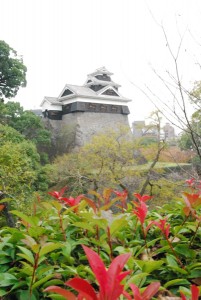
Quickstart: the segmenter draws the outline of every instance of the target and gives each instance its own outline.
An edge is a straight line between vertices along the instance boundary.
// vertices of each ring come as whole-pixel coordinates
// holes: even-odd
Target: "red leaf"
[[[194,300],[198,300],[199,298],[199,287],[195,285],[191,285],[191,289],[192,297],[191,299]]]
[[[125,296],[127,300],[132,300],[132,298],[128,292],[124,291],[123,290],[122,295],[124,295]]]
[[[185,207],[184,206],[183,211],[185,215],[185,216],[189,216],[189,215],[191,211],[189,207]]]
[[[55,198],[59,200],[60,200],[63,195],[65,192],[67,188],[68,187],[64,187],[59,191],[48,192],[48,194],[49,194]]]
[[[50,286],[48,287],[43,291],[46,292],[50,291],[58,294],[65,297],[65,299],[70,300],[76,300],[76,296],[72,293],[71,292],[64,289],[60,287],[56,286]]]
[[[0,205],[0,211],[2,211],[4,209],[5,205],[1,204]]]
[[[192,178],[185,181],[189,186],[190,186],[194,185],[195,181],[195,178]]]
[[[66,284],[66,285],[71,287],[75,289],[76,291],[81,292],[86,298],[87,296],[87,300],[98,300],[98,299],[94,290],[90,284],[85,280],[81,278],[75,278],[71,279],[64,283]]]
[[[146,204],[144,202],[140,202],[140,204],[136,204],[135,202],[136,207],[137,208],[133,210],[133,212],[137,217],[139,220],[141,224],[145,224],[144,223],[148,210]]]
[[[108,283],[107,281],[108,287],[107,291],[108,289],[107,295],[111,297],[108,297],[108,299],[112,300],[118,298],[122,292],[124,287],[120,283],[124,277],[129,273],[127,272],[122,273],[124,274],[120,274],[126,263],[129,258],[130,258],[131,254],[132,253],[127,253],[118,256],[113,260],[108,270]]]
[[[125,277],[131,273],[131,270],[123,272],[117,276],[118,281],[121,282]]]
[[[127,254],[122,254],[116,257],[112,262],[108,270],[108,276],[112,277],[110,278],[117,277],[123,269],[128,259],[130,258],[131,254],[132,253],[125,253]]]
[[[180,291],[181,298],[182,300],[186,300],[186,299],[185,295],[181,292]]]
[[[141,201],[144,202],[145,202],[151,199],[152,197],[153,199],[153,196],[145,195],[141,196],[140,194],[136,193],[132,194],[141,202]]]
[[[94,211],[96,214],[97,208],[95,202],[88,198],[84,196],[83,199],[83,201],[84,199],[87,203]]]
[[[90,265],[92,270],[95,275],[98,282],[99,282],[100,288],[100,292],[104,294],[106,293],[107,281],[107,272],[104,264],[98,254],[89,248],[83,245],[82,246],[85,252]]]
[[[105,188],[103,192],[103,197],[105,201],[105,204],[109,203],[111,194],[113,191],[111,188]]]
[[[143,298],[142,298],[138,287],[134,284],[130,284],[131,290],[132,288],[133,295],[135,300],[143,300]]]
[[[151,224],[148,225],[146,229],[147,231],[147,228],[154,224],[155,225],[160,229],[167,239],[168,239],[168,237],[170,233],[170,224],[167,224],[166,221],[168,220],[164,219],[160,219],[159,221],[152,221]]]
[[[152,283],[148,286],[147,287],[142,294],[143,300],[148,300],[150,299],[156,294],[160,287],[160,282],[154,282]]]
[[[125,190],[122,192],[113,190],[114,193],[118,196],[123,198],[127,198],[128,194],[128,192],[129,191]]]
[[[194,208],[195,208],[199,205],[201,204],[201,196],[198,194],[191,194],[184,192],[183,193],[185,202],[188,207],[191,206]],[[188,201],[187,203],[186,199],[187,197]]]

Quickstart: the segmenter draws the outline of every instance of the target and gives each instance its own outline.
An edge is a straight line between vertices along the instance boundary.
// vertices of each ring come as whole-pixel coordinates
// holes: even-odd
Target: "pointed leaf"
[[[130,284],[131,290],[132,288],[133,295],[135,300],[143,300],[143,299],[140,294],[139,288],[134,284]]]
[[[125,277],[131,273],[131,270],[123,272],[121,274],[117,276],[118,282],[121,282]]]
[[[116,202],[120,199],[122,198],[118,197],[115,197],[115,198],[110,201],[110,202],[106,204],[101,207],[101,210],[107,210]],[[120,208],[122,208],[121,205]]]
[[[61,248],[62,245],[58,243],[54,243],[50,242],[45,244],[44,244],[39,253],[39,257],[40,257],[55,250],[59,248]]]
[[[92,300],[98,300],[95,292],[91,285],[85,280],[81,278],[74,278],[69,280],[65,283],[65,284],[73,288],[77,291],[82,293],[87,299]],[[91,298],[88,298],[89,297]]]
[[[160,287],[160,282],[152,282],[145,290],[142,294],[143,299],[146,299],[147,300],[152,298],[158,291]]]
[[[124,291],[123,290],[122,295],[128,300],[132,300],[132,298],[128,292]]]
[[[87,203],[94,211],[96,214],[97,208],[95,202],[91,200],[91,199],[84,196],[83,199],[83,200],[87,202]]]
[[[32,287],[34,289],[46,282],[53,277],[54,277],[54,274],[49,274],[51,275],[48,275],[41,279],[35,282]]]
[[[76,222],[73,224],[77,227],[78,227],[88,230],[93,233],[95,233],[95,229],[93,228],[91,224],[84,222]]]
[[[24,221],[32,226],[36,226],[38,224],[39,220],[38,218],[34,216],[35,217],[31,217],[24,214],[23,213],[16,210],[12,210],[11,213],[17,216]]]
[[[0,273],[0,287],[5,287],[15,284],[17,281],[18,283],[18,280],[14,275],[7,273]]]
[[[76,296],[72,293],[71,292],[64,289],[60,287],[56,286],[51,286],[47,287],[44,291],[45,292],[50,292],[48,291],[56,293],[64,297],[65,299],[70,300],[76,300]]]
[[[178,244],[175,248],[174,246],[174,250],[178,253],[188,258],[192,258],[191,259],[195,258],[196,254],[196,251],[195,251],[191,249],[190,250],[187,244]]]
[[[120,271],[121,273],[128,259],[130,258],[131,254],[132,253],[125,253],[127,254],[122,254],[116,257],[112,262],[108,270],[108,276],[113,277],[115,277],[120,274]]]
[[[105,188],[103,192],[103,196],[106,202],[109,202],[109,197],[110,199],[111,194],[113,191],[113,189],[109,188]]]
[[[110,232],[111,236],[113,235],[123,227],[125,226],[126,217],[122,217],[121,219],[117,219],[113,221],[110,227]]]
[[[30,257],[23,253],[18,253],[17,255],[21,257],[22,258],[23,258],[27,261],[31,263],[32,267],[34,264],[30,258]]]
[[[128,259],[130,258],[131,254],[132,253],[125,253],[127,254],[122,254],[116,257],[112,262],[108,270],[108,295],[110,295],[110,298],[107,299],[116,299],[119,297],[123,290],[123,285],[120,285],[120,281],[122,280],[121,272],[125,265]],[[123,274],[127,275],[126,272]]]
[[[98,254],[89,248],[83,245],[82,246],[85,252],[90,265],[92,270],[95,275],[98,282],[99,282],[100,288],[104,290],[105,291],[107,283],[107,272],[104,264]]]
[[[25,235],[25,237],[22,241],[23,243],[31,248],[33,247],[31,246],[38,245],[34,239],[30,236],[29,235]]]
[[[169,281],[165,284],[164,285],[165,288],[168,288],[169,286],[180,285],[188,285],[189,283],[189,281],[185,279],[176,279]]]
[[[186,300],[186,298],[184,294],[182,293],[184,292],[180,292],[181,298],[182,300]]]
[[[169,266],[174,267],[178,267],[178,265],[176,259],[173,255],[167,254],[166,257],[167,262]]]
[[[18,255],[21,256],[31,263],[33,266],[35,262],[34,257],[31,251],[21,246],[18,246],[18,248],[22,251],[24,255],[23,255],[19,253]]]
[[[191,285],[192,300],[198,300],[199,298],[199,287],[195,285]]]
[[[152,262],[151,260],[149,261],[136,260],[134,261],[142,270],[142,272],[149,273],[150,273],[155,270],[159,269],[162,264],[164,264],[164,261],[160,260],[156,261],[153,260]]]
[[[144,284],[145,280],[146,282],[146,277],[149,275],[146,273],[138,273],[130,277],[127,283],[126,282],[126,286],[127,288],[128,284],[132,283],[138,286],[139,285]]]

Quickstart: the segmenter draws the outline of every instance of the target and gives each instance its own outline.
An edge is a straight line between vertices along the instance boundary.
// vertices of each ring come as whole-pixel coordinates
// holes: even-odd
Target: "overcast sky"
[[[201,52],[201,1],[191,0],[0,0],[0,39],[5,41],[21,55],[28,69],[27,76],[27,87],[20,90],[14,100],[20,102],[26,109],[33,108],[38,108],[44,96],[58,96],[66,83],[79,85],[85,84],[86,75],[103,66],[115,74],[111,78],[122,86],[119,91],[124,96],[133,100],[129,107],[131,112],[130,121],[144,119],[155,109],[147,97],[140,90],[146,91],[146,87],[162,99],[166,99],[167,95],[164,87],[154,73],[153,69],[163,77],[169,71],[174,73],[174,67],[161,26],[162,25],[165,30],[173,52],[176,53],[182,36],[184,35],[179,58],[180,75],[187,86],[192,86],[194,81],[201,79],[200,69],[197,62],[201,62],[200,56]]]

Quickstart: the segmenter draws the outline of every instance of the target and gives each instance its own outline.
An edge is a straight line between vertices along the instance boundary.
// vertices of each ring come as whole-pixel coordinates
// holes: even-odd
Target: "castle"
[[[74,147],[80,147],[90,140],[93,135],[101,131],[103,131],[109,128],[116,128],[120,125],[129,126],[128,117],[129,111],[128,104],[131,100],[124,97],[119,93],[119,89],[120,85],[112,81],[111,78],[112,73],[108,71],[104,66],[87,75],[87,79],[83,86],[74,85],[70,84],[66,84],[58,97],[44,97],[41,106],[46,125],[52,132],[55,137],[62,132],[66,132],[66,136],[71,133],[71,137],[73,136]]]

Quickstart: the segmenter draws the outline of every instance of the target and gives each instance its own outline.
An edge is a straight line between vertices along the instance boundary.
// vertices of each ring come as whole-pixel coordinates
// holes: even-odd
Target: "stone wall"
[[[74,112],[76,113],[63,115],[62,126],[68,125],[72,125],[72,127],[76,128],[75,143],[75,147],[80,147],[89,142],[92,136],[98,133],[108,129],[110,128],[115,129],[119,127],[120,126],[127,126],[129,127],[128,117],[127,115],[119,114],[97,113],[91,112]]]
[[[44,121],[46,126],[52,133],[52,144],[55,149],[56,146],[56,153],[60,154],[71,151],[72,149],[76,149],[82,146],[91,140],[92,136],[100,132],[103,132],[110,128],[115,129],[120,127],[118,126],[125,126],[129,127],[128,117],[127,115],[119,114],[100,113],[94,112],[73,112],[75,113],[66,114],[62,116],[62,120],[52,120],[44,117]]]

